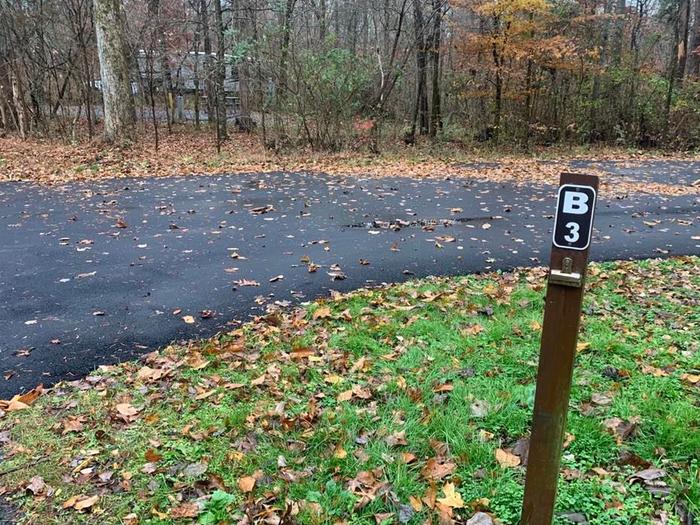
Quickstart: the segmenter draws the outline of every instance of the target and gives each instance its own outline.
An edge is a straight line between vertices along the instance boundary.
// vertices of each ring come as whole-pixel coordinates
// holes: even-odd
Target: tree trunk
[[[430,137],[436,137],[438,131],[442,128],[440,80],[440,59],[441,37],[441,24],[443,12],[443,0],[432,0],[433,10],[433,24],[432,43],[430,52],[432,71],[432,98],[431,105],[430,132]]]
[[[319,30],[319,40],[322,45],[325,42],[327,30],[327,9],[326,0],[319,0],[319,4],[316,10],[316,14]]]
[[[100,65],[101,83],[104,102],[104,139],[109,142],[135,139],[135,109],[132,95],[129,71],[129,61],[126,53],[127,43],[121,0],[93,0],[97,46]]]
[[[216,123],[215,94],[216,90],[213,76],[212,59],[211,55],[212,53],[211,39],[209,29],[209,18],[207,0],[200,0],[200,24],[203,42],[204,56],[204,70],[206,97],[207,117],[210,127]]]
[[[199,64],[200,33],[201,28],[198,26],[194,33],[194,40],[193,44],[194,54],[194,59],[192,68],[193,74],[194,100],[194,111],[195,125],[196,129],[200,129],[200,87]]]
[[[700,77],[700,0],[695,0],[694,3],[693,16],[694,20],[690,49],[690,53],[688,57],[688,62],[687,75],[696,78]]]
[[[426,63],[425,28],[421,4],[421,0],[414,0],[414,19],[416,62],[416,96],[411,130],[409,138],[409,142],[415,142],[415,137],[417,126],[421,135],[427,135],[429,128],[426,71]]]
[[[494,142],[498,143],[500,132],[500,127],[502,112],[502,101],[503,79],[502,71],[504,59],[494,40],[492,48],[492,54],[495,67],[495,83],[494,102],[493,125],[493,134]],[[493,21],[495,34],[499,32],[501,22],[499,16],[494,16]]]
[[[226,104],[225,81],[225,55],[224,28],[221,3],[221,0],[214,0],[215,14],[217,30],[217,73],[216,77],[217,103],[217,125],[219,142],[227,139],[227,121]]]
[[[0,59],[0,119],[2,127],[6,132],[15,128],[15,120],[12,105],[12,98],[11,71],[8,62],[5,60]]]
[[[22,139],[27,138],[29,124],[27,116],[27,112],[28,112],[24,98],[24,94],[21,82],[16,72],[12,72],[11,77],[12,93],[15,113],[17,116],[17,128]]]
[[[668,138],[670,128],[671,112],[675,82],[677,78],[678,60],[679,57],[677,51],[680,46],[680,18],[676,17],[674,24],[674,39],[668,69],[668,85],[664,109],[664,134]]]
[[[690,0],[683,0],[680,5],[680,11],[679,15],[680,19],[679,24],[679,41],[677,47],[677,60],[676,75],[678,80],[682,82],[686,71],[686,64],[688,56],[689,24],[690,25]]]
[[[166,48],[165,31],[161,9],[161,4],[160,0],[148,0],[148,13],[151,20],[152,33],[150,43],[157,57],[163,97],[164,107],[166,114],[166,121],[169,133],[172,131],[171,125],[174,121],[173,92],[172,85],[172,76]]]
[[[289,49],[291,37],[291,25],[293,12],[296,0],[287,0],[284,15],[282,31],[282,40],[280,52],[280,56],[279,87],[282,91],[286,91],[287,83],[287,73]]]

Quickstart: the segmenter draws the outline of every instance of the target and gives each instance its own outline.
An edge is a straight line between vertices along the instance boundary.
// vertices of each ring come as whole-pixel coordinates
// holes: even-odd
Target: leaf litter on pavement
[[[382,288],[361,290],[299,308],[276,311],[210,340],[170,346],[133,362],[101,367],[85,378],[0,402],[0,440],[3,462],[0,472],[0,493],[19,509],[19,523],[178,524],[426,523],[516,524],[523,488],[541,324],[545,273],[544,268],[457,278],[430,278]],[[590,273],[562,465],[556,523],[638,523],[689,525],[700,510],[700,384],[700,258],[683,258],[592,265]]]

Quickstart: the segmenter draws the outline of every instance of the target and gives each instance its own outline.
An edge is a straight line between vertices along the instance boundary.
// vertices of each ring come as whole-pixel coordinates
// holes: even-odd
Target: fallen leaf
[[[23,410],[27,408],[35,402],[44,392],[43,385],[40,385],[24,394],[16,395],[9,401],[4,400],[0,400],[0,409],[9,412]]]
[[[330,318],[332,314],[331,315],[331,311],[329,307],[320,307],[315,310],[312,316],[313,320]]]
[[[452,508],[464,508],[464,503],[460,493],[457,492],[453,483],[448,483],[443,487],[443,491],[445,495],[443,498],[438,498],[436,501],[443,505]]]
[[[495,450],[495,457],[500,466],[504,468],[510,468],[518,466],[521,462],[521,458],[510,452],[500,448]]]
[[[72,508],[79,511],[84,510],[91,507],[98,502],[99,498],[97,495],[89,497],[81,495],[77,495],[70,498],[63,503],[62,508],[67,509]]]
[[[245,493],[249,493],[253,490],[256,483],[256,479],[251,476],[245,476],[247,477],[240,478],[238,482],[238,486],[241,491]]]
[[[418,498],[414,496],[409,496],[409,502],[414,511],[419,512],[421,512],[423,508],[423,504],[421,500]]]
[[[192,502],[188,502],[171,509],[170,513],[170,517],[174,519],[192,518],[196,518],[200,513],[200,509],[197,503]]]
[[[116,409],[119,415],[123,416],[125,418],[131,418],[137,415],[141,411],[129,403],[121,403],[116,405]]]
[[[46,488],[46,484],[41,476],[36,476],[32,477],[29,484],[26,486],[26,490],[30,491],[35,496],[40,495]]]
[[[476,418],[483,418],[487,416],[489,412],[490,405],[487,401],[480,400],[476,400],[471,404],[470,408],[472,416]]]
[[[691,384],[696,385],[700,382],[700,375],[683,373],[680,377],[683,380]]]
[[[421,475],[429,481],[438,481],[453,473],[456,468],[456,463],[449,461],[441,462],[436,458],[431,458],[426,463],[426,464],[421,471]]]
[[[478,512],[472,516],[468,521],[467,519],[466,525],[494,525],[494,521],[491,516],[483,512]]]
[[[123,517],[122,522],[123,520],[123,525],[137,525],[139,524],[139,520],[138,516],[134,513],[131,513]]]
[[[393,447],[407,445],[408,443],[405,436],[405,431],[401,431],[390,435],[385,438],[385,442],[386,442],[388,446]]]
[[[204,474],[208,469],[208,464],[201,462],[190,463],[183,471],[183,474],[185,477],[196,478]]]
[[[235,284],[242,287],[256,287],[260,286],[259,282],[258,282],[254,280],[246,279],[242,279],[240,280],[234,281],[234,285]]]
[[[85,418],[84,416],[73,416],[69,417],[63,421],[63,429],[62,433],[63,435],[67,434],[71,432],[79,432],[84,429],[84,425],[83,425]]]
[[[99,501],[99,496],[96,495],[77,501],[73,507],[76,510],[81,511],[85,509],[89,508]]]

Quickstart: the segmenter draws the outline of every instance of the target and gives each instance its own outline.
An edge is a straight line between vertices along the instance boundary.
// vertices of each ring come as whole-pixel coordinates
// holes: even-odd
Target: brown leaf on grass
[[[640,481],[645,482],[650,482],[665,477],[667,474],[665,470],[656,468],[652,468],[648,469],[645,469],[637,472],[633,475],[629,477],[630,482]]]
[[[693,385],[696,385],[700,384],[700,374],[689,374],[685,373],[680,376],[682,380],[687,382]]]
[[[477,335],[482,332],[484,331],[484,329],[482,325],[478,324],[474,324],[467,327],[462,330],[463,334],[470,335]]]
[[[462,498],[460,493],[457,492],[453,483],[448,483],[443,487],[444,497],[442,498],[438,498],[437,502],[447,507],[454,508],[464,508],[464,502]]]
[[[252,380],[250,384],[253,386],[258,386],[263,385],[266,379],[266,374],[263,374],[257,378]]]
[[[307,347],[298,347],[293,349],[291,355],[292,359],[296,360],[300,360],[312,356],[315,352],[311,349]]]
[[[137,525],[139,524],[139,520],[138,516],[134,513],[131,513],[127,515],[121,520],[123,521],[123,525]]]
[[[419,512],[421,512],[423,508],[423,504],[421,500],[418,498],[414,496],[409,496],[409,502],[414,511]]]
[[[330,318],[332,314],[330,308],[328,307],[320,307],[315,310],[312,316],[313,320]]]
[[[468,521],[467,519],[466,525],[494,525],[495,522],[491,516],[483,512],[478,512],[472,516]]]
[[[248,493],[252,492],[254,488],[256,483],[256,479],[251,476],[246,476],[238,480],[238,486],[240,490],[244,493]]]
[[[374,515],[374,518],[377,525],[380,525],[389,519],[392,524],[395,521],[390,519],[394,517],[394,512],[387,512],[385,513],[378,513]]]
[[[67,418],[63,422],[63,429],[62,434],[65,435],[72,432],[81,432],[84,428],[83,424],[87,418],[84,416],[72,416]]]
[[[70,498],[63,503],[62,508],[67,509],[72,508],[78,511],[81,511],[89,508],[95,505],[99,500],[99,496],[95,495],[95,496],[88,497],[83,495],[77,495]]]
[[[602,406],[606,406],[612,404],[612,398],[607,395],[595,392],[591,396],[591,402],[596,405]]]
[[[140,380],[146,382],[151,381],[155,381],[161,378],[164,372],[160,369],[154,369],[147,366],[143,366],[137,373],[136,377]]]
[[[646,375],[650,375],[654,377],[665,377],[669,375],[665,370],[643,363],[641,366],[641,371]],[[700,376],[696,376],[699,380],[700,380]],[[683,379],[683,376],[680,377]]]
[[[156,463],[162,459],[162,455],[152,449],[148,449],[145,453],[144,456],[146,460],[147,461],[151,463]]]
[[[607,419],[603,422],[603,426],[615,437],[618,444],[620,444],[632,436],[636,432],[640,418],[636,417],[626,421],[616,417]]]
[[[495,457],[497,461],[502,468],[512,468],[517,466],[521,464],[521,458],[509,451],[500,448],[495,450]]]
[[[172,519],[195,518],[200,514],[200,508],[198,504],[194,502],[189,502],[180,505],[170,510],[170,516]]]
[[[96,495],[77,501],[73,507],[76,510],[81,511],[89,508],[99,501],[99,496]]]
[[[194,370],[200,370],[204,368],[209,365],[209,361],[203,357],[201,353],[197,352],[193,352],[187,359],[186,362],[188,366]]]
[[[513,447],[512,452],[521,459],[521,464],[526,467],[528,463],[529,452],[530,446],[530,439],[527,437],[523,437],[516,442]]]
[[[32,405],[44,392],[43,385],[40,385],[24,394],[16,395],[11,400],[0,400],[0,410],[11,412],[25,409]]]
[[[401,459],[404,463],[408,464],[412,463],[417,460],[417,456],[415,454],[408,452],[403,452],[401,455]]]
[[[352,390],[348,390],[338,394],[337,398],[336,398],[338,402],[342,402],[351,400],[353,396],[353,392]]]
[[[439,481],[453,473],[456,468],[456,464],[454,462],[447,460],[443,462],[435,458],[430,458],[421,471],[422,476],[429,481]]]
[[[393,447],[407,445],[406,434],[405,430],[400,432],[397,432],[386,437],[385,440],[388,446]]]
[[[30,479],[30,483],[26,486],[26,490],[31,492],[34,496],[38,496],[42,494],[45,490],[47,486],[43,478],[37,475],[38,476],[34,476]]]
[[[130,403],[121,403],[116,405],[116,410],[119,415],[126,418],[130,418],[137,415],[141,410],[136,408]]]
[[[359,385],[354,385],[352,389],[353,396],[357,398],[366,400],[372,398],[372,393],[369,387],[362,387]]]
[[[420,500],[429,508],[434,509],[436,502],[437,495],[437,491],[434,484],[431,484],[426,490],[426,491]]]

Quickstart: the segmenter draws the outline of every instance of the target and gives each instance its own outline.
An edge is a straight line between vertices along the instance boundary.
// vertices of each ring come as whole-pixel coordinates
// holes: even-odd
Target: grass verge
[[[18,510],[20,523],[54,524],[299,523],[369,524],[441,522],[516,523],[521,502],[542,315],[545,270],[529,270],[450,279],[434,278],[373,290],[363,290],[291,311],[277,311],[213,340],[165,348],[138,361],[100,369],[84,380],[60,385],[36,399],[31,395],[5,404],[0,423],[3,460],[0,469],[0,490]],[[592,265],[586,298],[560,483],[556,523],[683,525],[700,512],[700,257],[685,258]]]

